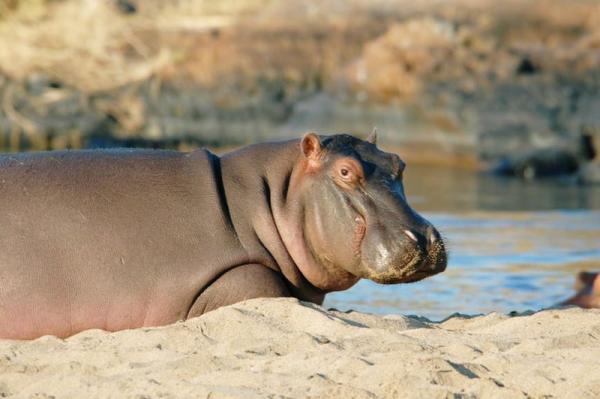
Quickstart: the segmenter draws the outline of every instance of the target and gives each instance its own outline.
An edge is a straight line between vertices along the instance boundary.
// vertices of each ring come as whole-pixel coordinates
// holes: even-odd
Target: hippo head
[[[309,280],[318,287],[327,290],[336,290],[348,288],[361,278],[367,278],[379,283],[388,284],[413,282],[444,271],[448,262],[443,240],[435,228],[408,205],[404,191],[402,178],[405,165],[397,155],[381,151],[376,147],[373,135],[366,141],[347,135],[319,136],[308,132],[301,141],[301,162],[303,166],[302,197],[304,241],[316,267],[324,269],[327,273],[316,273],[312,270],[302,270]]]

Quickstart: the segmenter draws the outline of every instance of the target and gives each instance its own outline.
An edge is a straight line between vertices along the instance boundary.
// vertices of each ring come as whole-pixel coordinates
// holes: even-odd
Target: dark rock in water
[[[493,164],[492,171],[497,174],[517,176],[525,179],[529,179],[574,174],[578,169],[596,156],[597,151],[594,147],[593,140],[589,134],[583,133],[578,136],[567,137],[555,140],[553,144],[538,148],[524,146],[520,149],[512,148],[509,153]],[[498,141],[501,135],[496,135],[492,141]]]
[[[586,159],[591,160],[595,159],[599,155],[600,148],[598,148],[598,143],[600,140],[600,136],[595,132],[591,132],[590,129],[582,129],[582,147],[584,154],[583,154]]]
[[[588,162],[582,166],[577,174],[577,179],[579,183],[584,184],[600,184],[600,162]]]
[[[530,75],[535,73],[539,70],[538,69],[531,60],[530,58],[526,57],[524,57],[520,62],[517,68],[517,74],[524,75]]]
[[[565,149],[557,148],[545,148],[522,153],[502,159],[493,169],[494,173],[517,176],[526,179],[531,179],[561,175],[571,174],[577,171],[579,164],[579,160],[577,156]]]

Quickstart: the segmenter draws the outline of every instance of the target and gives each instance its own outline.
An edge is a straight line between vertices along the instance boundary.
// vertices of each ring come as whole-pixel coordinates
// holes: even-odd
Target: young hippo
[[[320,304],[327,292],[347,289],[363,277],[385,284],[413,282],[445,270],[446,254],[443,241],[434,227],[407,205],[402,182],[404,164],[398,156],[378,150],[373,136],[367,142],[348,135],[319,136],[309,132],[302,139],[249,146],[219,157],[203,149],[188,153],[130,149],[33,153],[0,156],[0,338],[30,339],[47,334],[65,337],[86,329],[97,328],[112,331],[139,327],[163,325],[194,317],[216,308],[250,298],[290,296]]]

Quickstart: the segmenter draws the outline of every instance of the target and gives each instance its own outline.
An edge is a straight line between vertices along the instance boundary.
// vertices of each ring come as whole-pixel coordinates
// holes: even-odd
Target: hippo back
[[[183,318],[199,291],[227,269],[245,261],[246,255],[232,228],[227,209],[223,202],[218,158],[207,151],[200,150],[187,154],[166,151],[110,150],[9,155],[0,157],[0,327],[0,336],[25,338],[39,335],[39,331],[63,337],[90,327],[114,330],[139,326],[167,324]]]

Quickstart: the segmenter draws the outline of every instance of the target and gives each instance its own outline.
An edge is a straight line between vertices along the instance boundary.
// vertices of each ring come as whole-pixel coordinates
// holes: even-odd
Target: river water
[[[365,279],[349,290],[328,295],[324,305],[342,310],[352,309],[374,313],[418,314],[438,321],[456,312],[467,314],[536,310],[551,306],[573,294],[573,285],[576,272],[582,270],[600,270],[600,186],[580,186],[568,180],[525,181],[448,168],[416,166],[409,165],[405,173],[405,190],[411,205],[433,223],[446,239],[450,254],[448,268],[444,273],[416,283],[395,285],[380,285]]]

